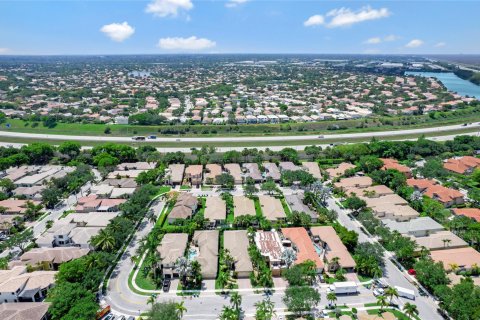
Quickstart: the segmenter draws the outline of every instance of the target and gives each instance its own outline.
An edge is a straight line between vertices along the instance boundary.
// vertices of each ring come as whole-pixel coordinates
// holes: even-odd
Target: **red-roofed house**
[[[316,265],[317,272],[322,272],[324,268],[324,264],[317,253],[309,236],[305,228],[301,227],[295,227],[291,228],[282,228],[281,231],[284,236],[292,242],[293,246],[296,250],[297,256],[295,263],[298,264],[303,262],[309,260],[313,261]]]
[[[464,204],[464,195],[457,190],[445,187],[439,184],[435,180],[421,179],[407,179],[407,184],[412,187],[416,190],[433,199],[437,200],[442,203],[445,207],[449,207],[453,205]]]
[[[476,208],[455,208],[451,211],[456,215],[460,215],[468,217],[473,219],[477,221],[478,222],[480,222],[480,209]]]
[[[411,178],[412,176],[410,168],[406,166],[399,163],[396,159],[388,158],[382,158],[383,166],[381,169],[384,170],[393,169],[397,170],[402,173],[408,178]]]
[[[463,156],[465,157],[447,159],[444,163],[443,166],[445,169],[459,174],[467,174],[472,173],[474,169],[480,167],[480,159],[470,156]]]

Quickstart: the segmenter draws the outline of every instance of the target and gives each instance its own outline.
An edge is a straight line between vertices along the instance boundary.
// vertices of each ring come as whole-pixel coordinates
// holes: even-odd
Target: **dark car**
[[[163,282],[163,290],[164,292],[168,292],[170,288],[171,282],[171,280],[169,279],[165,279]]]

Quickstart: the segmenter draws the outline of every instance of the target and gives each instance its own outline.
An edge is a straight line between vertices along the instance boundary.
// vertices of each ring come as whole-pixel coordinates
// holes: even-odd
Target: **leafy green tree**
[[[295,149],[291,148],[285,148],[278,152],[278,153],[282,161],[290,161],[296,163],[298,163],[299,159],[298,153]]]
[[[415,263],[414,268],[416,272],[416,277],[421,284],[428,290],[433,292],[436,287],[442,285],[446,285],[450,282],[445,271],[442,263],[440,262],[435,263],[434,261],[428,258],[420,259]]]
[[[309,312],[320,302],[321,298],[320,293],[316,289],[311,287],[307,287],[289,286],[286,290],[284,295],[283,300],[289,311],[299,315]]]
[[[278,189],[276,184],[270,176],[265,182],[261,184],[261,190],[266,192],[270,195],[276,192],[277,192]]]
[[[93,319],[98,308],[98,306],[95,301],[95,295],[78,283],[61,282],[49,292],[49,298],[52,302],[49,308],[49,312],[53,320],[59,320],[64,319],[67,317],[73,320],[75,315],[79,317],[75,319]]]
[[[112,251],[115,247],[115,238],[107,229],[104,229],[100,230],[99,234],[93,237],[90,241],[97,249],[102,249],[100,250],[105,251],[109,252]]]
[[[352,210],[353,213],[356,214],[366,209],[367,205],[365,201],[356,196],[351,196],[345,200],[344,204],[346,208]]]
[[[224,188],[229,189],[233,189],[235,181],[233,176],[227,173],[222,173],[221,175],[217,176],[215,180],[216,184],[220,185]]]
[[[277,314],[275,313],[274,308],[274,303],[268,297],[263,300],[256,303],[255,302],[256,311],[255,316],[255,320],[272,320],[273,316]]]
[[[66,141],[62,143],[58,146],[58,151],[65,156],[68,157],[69,160],[74,159],[79,155],[81,150],[81,146],[80,143],[72,141]]]
[[[177,308],[177,304],[172,301],[167,302],[158,302],[152,305],[149,311],[147,311],[146,316],[151,320],[180,320],[181,318]]]
[[[375,156],[362,156],[358,162],[358,167],[363,171],[366,173],[369,173],[380,169],[383,165],[383,161],[378,158]]]
[[[316,266],[314,262],[310,260],[308,260],[298,264],[297,264],[289,268],[282,271],[282,277],[286,279],[290,286],[305,286],[313,284],[316,274]]]

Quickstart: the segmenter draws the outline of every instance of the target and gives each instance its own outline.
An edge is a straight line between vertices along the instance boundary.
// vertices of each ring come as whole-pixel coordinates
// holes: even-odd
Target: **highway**
[[[264,142],[281,140],[286,141],[318,140],[319,144],[323,139],[331,139],[344,140],[362,138],[369,139],[373,137],[381,138],[402,136],[416,134],[414,135],[431,134],[441,132],[456,131],[468,128],[480,128],[479,124],[475,123],[466,127],[462,125],[455,125],[439,127],[424,128],[400,130],[368,132],[348,133],[337,134],[311,135],[272,136],[240,136],[196,137],[166,137],[160,136],[155,139],[148,139],[140,143],[181,142],[202,142],[208,145],[209,142]],[[0,130],[0,137],[9,137],[31,139],[62,140],[81,141],[87,142],[92,140],[110,142],[132,142],[132,137],[107,136],[109,135],[93,136],[64,135],[50,134],[28,133]]]

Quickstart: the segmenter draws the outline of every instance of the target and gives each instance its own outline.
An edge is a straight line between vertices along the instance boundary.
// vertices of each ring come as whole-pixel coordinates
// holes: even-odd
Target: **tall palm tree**
[[[403,309],[405,313],[410,319],[414,316],[418,315],[419,312],[416,305],[412,304],[408,302],[403,306]]]
[[[380,311],[383,311],[384,307],[387,306],[387,301],[386,296],[382,295],[378,295],[380,296],[377,296],[377,304],[379,304],[381,306]]]
[[[389,303],[391,304],[394,297],[397,297],[398,299],[398,290],[396,288],[392,287],[388,287],[385,291],[385,296],[389,297]]]
[[[177,259],[175,263],[175,266],[179,273],[180,278],[182,282],[182,285],[185,285],[185,281],[190,265],[189,261],[184,257],[181,257]]]
[[[105,229],[102,229],[96,237],[92,238],[91,242],[97,249],[99,248],[103,251],[110,251],[114,249],[115,245],[115,239],[111,233]]]
[[[328,293],[327,294],[327,301],[331,302],[330,303],[330,304],[334,303],[336,307],[336,304],[337,298],[335,293],[334,292],[330,292]]]
[[[329,269],[332,271],[336,271],[340,266],[339,262],[340,260],[340,258],[336,256],[332,258],[329,265]]]
[[[187,312],[187,308],[184,305],[184,301],[182,301],[177,303],[176,302],[175,308],[180,319],[181,318],[182,318],[185,312]]]
[[[230,302],[234,307],[237,312],[241,311],[240,310],[242,299],[241,295],[237,292],[233,292],[230,296]]]

